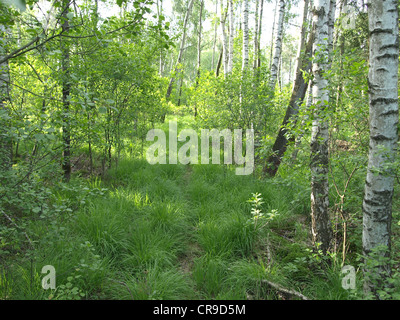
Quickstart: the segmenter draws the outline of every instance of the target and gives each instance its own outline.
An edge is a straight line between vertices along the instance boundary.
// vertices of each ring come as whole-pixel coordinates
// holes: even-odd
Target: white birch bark
[[[234,29],[235,31],[234,22],[234,15],[233,0],[229,0],[229,48],[228,67],[228,74],[232,73],[233,67],[233,55],[234,51],[233,47],[234,43]]]
[[[198,39],[197,58],[197,66],[196,83],[196,87],[197,85],[200,77],[201,61],[201,50],[202,30],[202,22],[203,16],[204,0],[202,0],[200,4],[199,23]]]
[[[176,72],[180,71],[178,69],[180,64],[182,60],[187,31],[187,25],[192,9],[195,0],[189,0],[188,7],[185,15],[183,27],[183,33],[181,41],[180,48],[178,56],[175,67],[175,72]],[[176,75],[171,77],[169,85],[167,90],[166,99],[168,100],[172,92],[173,85],[175,81],[175,80]]]
[[[222,38],[223,50],[223,56],[224,72],[224,76],[226,76],[228,72],[229,66],[228,68],[229,58],[228,39],[226,29],[226,24],[227,12],[229,4],[229,2],[228,1],[227,6],[228,7],[224,8],[224,2],[225,1],[221,0],[220,5],[220,22]]]
[[[272,91],[273,89],[274,91],[277,80],[278,74],[279,64],[281,57],[282,47],[283,27],[285,7],[285,0],[280,0],[279,3],[279,14],[277,28],[277,32],[275,42],[275,48],[271,66],[270,83],[269,85]]]
[[[249,11],[249,0],[243,0],[243,42],[242,63],[242,71],[246,70],[248,66],[249,60],[249,27],[248,23]]]
[[[214,29],[214,33],[213,48],[212,59],[211,70],[214,70],[215,62],[215,53],[216,49],[217,35],[217,23],[216,19],[218,10],[218,0],[216,0],[215,7],[215,16]]]
[[[164,61],[163,48],[160,48],[159,66],[159,76],[162,77],[164,70]],[[159,17],[163,12],[163,0],[157,0],[157,16]],[[99,0],[96,0],[96,3],[97,5],[97,1]]]
[[[256,0],[255,15],[255,21],[254,42],[254,46],[253,53],[254,51],[253,69],[256,70],[258,61],[258,52],[257,54],[258,46],[258,34],[259,16],[259,0]]]
[[[384,256],[390,256],[391,238],[392,203],[394,179],[394,173],[389,169],[385,169],[385,165],[392,162],[395,158],[398,135],[398,123],[399,119],[398,106],[398,63],[399,53],[398,24],[398,0],[376,0],[369,2],[368,8],[370,41],[369,78],[370,138],[370,146],[363,204],[363,249],[364,255],[370,254],[373,249],[382,246],[389,250],[378,249],[378,254]],[[378,282],[376,287],[368,278],[364,285],[365,293],[376,291],[390,273],[390,267],[384,263],[380,263],[373,271],[368,267],[364,269],[365,274],[373,273]]]
[[[273,59],[274,39],[275,31],[276,20],[276,16],[278,4],[278,0],[275,0],[274,18],[272,28],[271,42],[270,53],[269,68],[271,71]]]
[[[261,66],[261,44],[260,46],[261,41],[262,27],[263,16],[263,12],[264,0],[259,0],[261,1],[260,8],[260,14],[258,26],[258,38],[257,43],[258,41],[257,58],[257,68],[260,68]]]
[[[332,232],[328,210],[329,206],[329,201],[328,194],[329,190],[328,177],[328,168],[329,162],[328,147],[329,129],[326,114],[329,101],[328,81],[324,75],[327,70],[329,63],[329,26],[330,0],[318,0],[314,2],[313,15],[313,21],[315,33],[315,38],[313,52],[314,59],[313,64],[313,86],[312,90],[314,107],[311,140],[311,161],[310,165],[311,173],[311,217],[312,223],[311,228],[313,241],[316,246],[319,244],[322,251],[326,253],[329,248],[332,236]]]

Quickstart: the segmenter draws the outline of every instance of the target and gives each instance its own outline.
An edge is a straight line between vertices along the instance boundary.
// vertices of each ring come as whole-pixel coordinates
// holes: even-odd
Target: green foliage
[[[209,72],[203,72],[198,85],[191,89],[190,100],[191,105],[196,107],[198,111],[198,120],[203,127],[210,128],[250,128],[252,125],[256,132],[260,131],[265,129],[266,120],[274,115],[273,105],[275,104],[270,99],[269,90],[267,85],[267,81],[260,81],[257,79],[266,79],[266,74],[254,74],[249,72],[243,75],[239,72],[235,72],[225,78],[220,77],[216,78],[214,74]]]
[[[392,256],[386,245],[381,245],[373,248],[371,252],[365,256],[361,255],[357,258],[360,261],[359,266],[365,270],[364,275],[364,282],[367,282],[370,289],[366,292],[354,292],[355,296],[363,297],[363,299],[396,300],[400,299],[400,274],[397,268],[398,260],[399,256],[397,252],[394,252]]]
[[[220,49],[212,50],[212,33],[203,33],[201,69],[193,68],[197,55],[199,4],[195,3],[190,19],[183,59],[178,73],[173,70],[186,9],[186,1],[173,1],[174,20],[170,21],[153,1],[115,1],[121,14],[104,17],[92,2],[79,3],[66,15],[70,28],[61,35],[63,19],[58,19],[63,5],[60,0],[53,3],[55,19],[47,20],[37,16],[37,0],[0,2],[0,59],[10,53],[8,92],[1,91],[0,125],[0,299],[42,299],[64,300],[97,299],[298,299],[263,281],[268,280],[286,288],[297,290],[312,299],[399,299],[398,257],[373,254],[359,262],[355,259],[361,251],[362,218],[361,207],[369,142],[368,83],[368,21],[365,12],[358,13],[355,30],[341,30],[339,17],[337,42],[330,58],[331,68],[323,73],[329,81],[330,101],[324,104],[323,117],[330,125],[330,210],[334,233],[334,246],[327,256],[310,244],[310,202],[309,141],[316,105],[302,103],[298,114],[287,127],[287,138],[291,141],[275,179],[261,179],[258,171],[270,154],[292,92],[292,85],[285,75],[293,66],[296,38],[285,31],[280,80],[274,92],[269,88],[268,47],[261,52],[261,68],[242,71],[242,30],[234,39],[233,72],[216,77],[215,69]],[[149,165],[144,158],[147,132],[156,126],[168,131],[168,125],[159,120],[177,119],[180,128],[255,129],[257,171],[251,176],[236,176],[232,165]],[[342,289],[340,268],[344,263],[372,270],[363,275],[357,271],[357,289],[350,291]],[[56,268],[57,288],[47,291],[42,288],[40,270],[46,264]],[[393,253],[399,249],[399,191],[396,185],[393,207]],[[62,165],[66,159],[65,146],[71,147],[72,178],[67,184],[63,179]],[[383,171],[398,177],[400,165],[398,159],[386,159]],[[368,296],[362,293],[362,280],[373,281],[379,290]],[[382,286],[376,272],[382,264],[393,269]],[[170,101],[165,96],[171,75],[177,78]],[[298,2],[289,1],[284,23],[294,19],[290,8]],[[218,23],[219,18],[205,8],[204,14]],[[65,138],[65,128],[69,128],[70,144]],[[71,88],[65,102],[65,84]],[[313,80],[310,72],[304,75],[309,83]],[[250,48],[250,62],[256,57]],[[317,52],[313,61],[323,58]]]

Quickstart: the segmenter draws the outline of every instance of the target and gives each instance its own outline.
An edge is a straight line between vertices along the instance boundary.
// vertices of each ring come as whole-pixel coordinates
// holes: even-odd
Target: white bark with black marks
[[[234,17],[233,0],[229,0],[229,48],[228,67],[228,74],[232,73],[233,67],[233,59],[234,47],[233,49],[234,43],[234,34],[235,30],[234,23]]]
[[[274,47],[275,47],[274,53],[271,66],[270,75],[270,87],[272,91],[273,89],[274,91],[277,80],[278,75],[279,63],[281,58],[282,48],[283,29],[285,9],[286,3],[285,5],[285,0],[280,0],[279,3],[279,13],[275,43]]]
[[[329,35],[330,31],[329,24],[330,11],[331,5],[330,0],[319,0],[314,2],[313,13],[313,28],[315,31],[315,38],[313,52],[313,77],[314,75],[312,90],[314,111],[313,116],[311,139],[311,160],[310,164],[311,174],[311,228],[314,245],[318,246],[325,253],[328,251],[332,237],[332,232],[329,214],[329,199],[328,195],[329,191],[328,175],[329,171],[329,152],[328,148],[329,130],[329,124],[327,118],[327,111],[329,104],[329,98],[328,81],[325,75],[329,65]]]
[[[226,30],[226,21],[228,10],[229,2],[227,2],[227,4],[225,8],[224,7],[224,2],[225,1],[221,0],[220,5],[220,22],[222,38],[223,50],[223,59],[224,71],[224,75],[228,75],[229,65],[229,57],[228,38]]]
[[[255,71],[257,67],[258,57],[258,52],[257,54],[258,46],[258,35],[259,27],[258,29],[259,21],[259,0],[256,0],[255,14],[255,18],[254,41],[254,47],[253,51],[254,53],[253,68]]]
[[[243,0],[243,42],[242,63],[242,71],[244,71],[247,69],[249,62],[249,27],[248,23],[249,19],[249,0]]]
[[[394,182],[394,171],[385,167],[395,160],[398,137],[398,123],[399,119],[398,102],[398,60],[399,56],[398,13],[398,0],[375,0],[370,2],[368,7],[370,42],[369,74],[368,78],[369,86],[370,132],[370,147],[368,161],[368,166],[363,204],[363,255],[369,255],[374,248],[384,246],[388,250],[378,249],[378,255],[389,257],[391,244],[392,201]],[[390,265],[381,262],[374,270],[364,268],[365,273],[373,273],[376,278],[378,287],[385,282],[385,278],[390,274]],[[367,280],[364,284],[364,291],[376,293],[377,288],[373,282]]]

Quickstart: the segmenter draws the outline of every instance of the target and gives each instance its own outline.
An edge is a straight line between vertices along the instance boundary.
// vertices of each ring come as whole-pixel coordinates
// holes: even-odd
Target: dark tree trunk
[[[305,81],[302,70],[308,73],[311,69],[311,63],[310,59],[313,45],[313,32],[310,33],[308,42],[304,52],[303,53],[305,33],[305,27],[307,19],[308,1],[306,0],[305,5],[301,43],[299,49],[295,81],[290,101],[280,129],[272,149],[273,153],[268,159],[263,171],[272,177],[276,175],[282,159],[287,148],[288,143],[287,134],[287,126],[291,120],[297,116],[299,110],[299,106],[302,104],[306,94],[308,85]]]
[[[69,114],[70,110],[70,103],[69,98],[71,89],[70,78],[70,56],[69,47],[65,39],[61,39],[62,55],[62,90],[63,112],[62,137],[64,145],[63,150],[63,162],[62,167],[64,174],[64,181],[69,181],[71,176],[71,148],[70,125],[70,118]],[[69,0],[64,0],[62,8],[62,30],[65,35],[69,30],[69,22],[68,18],[69,8],[70,3]]]

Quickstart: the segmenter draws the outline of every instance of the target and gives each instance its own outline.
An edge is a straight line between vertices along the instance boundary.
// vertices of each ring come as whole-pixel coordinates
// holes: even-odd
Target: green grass
[[[292,179],[287,176],[270,180],[260,180],[252,176],[235,176],[234,166],[214,165],[149,165],[145,160],[127,156],[119,162],[118,168],[111,169],[103,179],[91,181],[78,178],[66,186],[55,189],[53,204],[62,205],[73,209],[52,215],[47,219],[34,219],[27,228],[33,235],[36,246],[29,259],[15,259],[11,268],[4,268],[0,274],[0,297],[20,299],[48,299],[51,293],[53,299],[80,298],[78,294],[67,291],[46,292],[40,287],[41,269],[44,265],[54,265],[57,271],[57,286],[75,287],[87,299],[281,299],[285,297],[262,281],[267,279],[288,288],[300,291],[314,299],[345,299],[350,297],[340,286],[340,267],[324,268],[307,249],[310,248],[308,226],[309,188],[304,178]],[[277,216],[263,228],[256,230],[251,222],[251,205],[247,201],[256,192],[260,192],[264,202],[261,209],[265,214],[276,210]],[[185,126],[191,122],[186,118]]]

